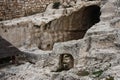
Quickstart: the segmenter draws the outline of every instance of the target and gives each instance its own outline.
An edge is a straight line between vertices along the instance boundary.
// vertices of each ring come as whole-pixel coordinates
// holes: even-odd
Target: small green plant
[[[98,70],[100,71],[96,71],[91,74],[96,75],[96,77],[100,77],[102,75],[103,71],[104,70]]]
[[[59,9],[60,4],[61,6],[60,2],[54,2],[53,7],[53,9]]]

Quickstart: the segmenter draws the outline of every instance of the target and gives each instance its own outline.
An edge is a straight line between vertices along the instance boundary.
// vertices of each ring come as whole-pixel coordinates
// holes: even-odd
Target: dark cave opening
[[[85,8],[85,10],[84,15],[87,20],[88,18],[88,23],[90,23],[89,27],[90,27],[99,22],[100,20],[101,11],[100,13],[100,7],[96,5],[91,5],[93,6],[89,6]],[[85,19],[85,21],[86,21],[86,20]]]
[[[100,21],[100,16],[101,14],[100,7],[96,5],[92,5],[92,6],[83,7],[80,11],[75,13],[74,15],[74,19],[72,20],[73,22],[72,23],[72,27],[76,29],[72,30],[70,30],[70,34],[68,36],[72,37],[69,39],[71,40],[75,40],[83,38],[86,33],[88,29]]]

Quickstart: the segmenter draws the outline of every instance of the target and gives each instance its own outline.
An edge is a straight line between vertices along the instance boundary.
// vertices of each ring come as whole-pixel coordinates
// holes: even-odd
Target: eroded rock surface
[[[85,2],[81,2],[81,4],[76,5],[72,7],[66,8],[57,9],[47,8],[45,12],[43,13],[37,14],[32,16],[20,18],[21,19],[16,19],[5,21],[0,22],[0,33],[3,38],[7,40],[11,43],[18,48],[21,47],[26,46],[27,48],[36,47],[36,45],[39,49],[46,50],[52,50],[53,46],[55,42],[61,42],[71,40],[75,40],[83,38],[84,35],[89,28],[100,20],[100,11],[99,2],[97,1],[93,2],[87,2],[83,5],[81,5]],[[95,12],[96,14],[93,13]],[[82,35],[77,35],[80,34]]]
[[[20,49],[21,50],[27,54],[28,58],[30,58],[29,61],[35,63],[33,64],[32,64],[28,62],[24,64],[18,66],[14,66],[14,65],[3,68],[0,71],[0,76],[1,80],[119,80],[120,78],[120,70],[119,72],[120,64],[120,30],[119,32],[120,24],[120,18],[119,7],[120,0],[109,0],[105,1],[101,0],[101,5],[99,5],[101,9],[101,20],[99,23],[95,24],[91,23],[93,26],[87,31],[85,35],[82,39],[69,41],[65,42],[59,42],[54,44],[52,51],[42,51],[37,49],[39,48],[31,48],[31,49],[25,46]],[[77,11],[74,11],[80,9],[81,11],[80,2],[84,5],[94,5],[99,3],[95,1],[85,1],[78,0],[77,4],[79,4],[79,6],[73,6],[73,11],[73,15],[77,15]],[[59,20],[63,21],[67,19],[64,15],[64,17],[59,15],[59,17],[54,20],[53,17],[49,19],[52,21],[51,26],[54,22],[57,26],[61,24],[56,24],[60,22]],[[37,17],[35,22],[34,19],[33,21],[37,29],[41,26],[38,25],[42,25],[46,24],[50,26],[48,20],[48,24],[43,22],[39,24],[39,22],[37,25],[36,21],[40,21]],[[65,70],[66,64],[70,64],[68,63],[73,63],[71,64],[75,66],[70,67],[68,70]],[[71,58],[63,58],[67,55],[62,55],[65,54],[66,53],[71,56],[73,57]],[[62,64],[63,69],[59,70],[58,70]],[[45,30],[43,34],[49,36],[46,34],[48,34]],[[44,40],[48,38],[48,37],[42,39],[44,43]],[[72,28],[76,30],[76,27],[72,27]],[[76,25],[77,26],[76,22],[72,22]],[[77,18],[81,18],[76,16],[75,21],[76,19]],[[60,30],[64,29],[59,27],[60,29],[58,30]],[[64,25],[65,23],[66,22],[61,23]],[[34,25],[32,23],[28,23],[32,25]],[[52,11],[48,13],[51,14]],[[91,22],[91,18],[89,16],[90,20]],[[37,45],[33,45],[31,46],[35,46]],[[40,36],[44,37],[43,35]],[[75,34],[73,37],[76,36]],[[33,39],[37,40],[36,38]],[[45,43],[47,44],[46,40]],[[75,18],[71,19],[74,20],[74,19]],[[60,31],[56,32],[59,33],[59,32]],[[61,54],[62,56],[60,57]],[[65,60],[65,65],[64,63]]]

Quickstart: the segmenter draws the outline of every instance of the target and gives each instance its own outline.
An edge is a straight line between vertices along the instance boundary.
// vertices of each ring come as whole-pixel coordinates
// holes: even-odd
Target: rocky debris
[[[1,71],[0,74],[0,78],[4,77],[5,75],[5,73]]]
[[[24,56],[27,62],[28,60],[30,63],[39,65],[39,67],[43,67],[52,65],[55,64],[49,61],[54,60],[51,58],[55,55],[51,53],[53,52],[51,51],[46,51],[40,50],[37,48],[26,49],[24,48],[20,48],[21,52],[22,50],[23,52],[25,56]]]

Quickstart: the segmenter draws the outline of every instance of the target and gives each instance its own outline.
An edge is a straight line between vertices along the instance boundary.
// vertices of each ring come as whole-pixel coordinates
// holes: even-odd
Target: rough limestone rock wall
[[[99,22],[100,11],[99,2],[96,2],[90,3],[89,2],[85,4],[84,5],[76,7],[76,9],[72,8],[60,9],[56,10],[57,9],[51,9],[45,12],[44,15],[45,15],[49,14],[50,10],[52,12],[54,13],[50,16],[43,16],[43,14],[40,14],[34,15],[29,17],[17,19],[6,21],[2,21],[0,24],[0,32],[1,36],[7,40],[7,41],[11,42],[14,46],[19,47],[25,46],[28,47],[36,47],[36,45],[39,49],[48,50],[52,49],[53,46],[55,42],[61,42],[71,40],[76,40],[82,38],[87,30],[93,25],[98,22]],[[59,16],[58,18],[55,16]],[[55,13],[56,11],[57,13],[57,14]],[[93,13],[95,12],[96,14]]]
[[[0,3],[0,21],[14,19],[14,18],[18,18],[31,15],[38,13],[41,13],[45,11],[47,6],[52,3],[57,2],[64,3],[65,6],[69,4],[72,5],[77,1],[75,0],[1,0]]]
[[[120,66],[120,53],[119,55],[120,49],[120,30],[119,32],[120,24],[120,18],[119,7],[120,7],[118,3],[120,2],[119,0],[109,0],[103,5],[105,6],[101,6],[102,10],[101,8],[102,15],[101,16],[101,21],[97,24],[91,27],[87,32],[84,38],[80,40],[74,41],[70,41],[62,43],[56,43],[54,46],[53,51],[58,57],[57,61],[58,59],[59,61],[59,56],[64,53],[68,53],[72,55],[77,63],[76,65],[75,63],[75,68],[79,68],[76,70],[80,70],[78,72],[81,77],[80,79],[87,80],[119,80],[120,78],[120,74],[119,70]],[[84,73],[85,73],[86,73],[85,76]],[[115,7],[110,7],[113,6]],[[83,74],[84,76],[83,78]]]
[[[1,0],[0,3],[0,21],[5,20],[16,18],[17,18],[30,15],[37,13],[44,12],[48,4],[52,3],[54,0]]]
[[[119,6],[120,8],[120,1],[119,0],[115,0],[113,1],[109,1],[104,5],[103,6],[101,9],[103,12],[101,18],[102,21],[108,20],[108,21],[116,17],[119,17],[120,11]],[[117,3],[116,4],[116,2],[117,2]]]
[[[60,42],[55,44],[53,48],[52,52],[47,52],[45,51],[41,52],[40,50],[36,49],[34,49],[30,50],[31,54],[33,53],[36,54],[36,57],[40,58],[38,62],[36,60],[35,64],[27,63],[23,64],[19,66],[13,66],[8,68],[8,67],[4,69],[0,72],[1,80],[22,80],[20,79],[29,80],[120,80],[120,25],[119,4],[116,5],[116,3],[120,2],[120,0],[108,0],[103,4],[101,4],[102,11],[101,9],[102,14],[101,17],[101,21],[90,28],[82,39],[65,42]],[[59,59],[61,54],[64,54],[67,53],[73,56],[74,60],[72,59],[74,62],[74,67],[68,70],[66,70],[62,69],[62,71],[58,71],[55,69],[58,69],[60,65],[59,63],[61,59]],[[111,15],[108,16],[104,16],[107,11],[108,10],[103,10],[108,8],[107,6],[105,7],[103,6],[108,5],[108,3],[111,3],[111,7],[112,6],[118,7],[115,9],[116,8],[112,8],[110,12],[109,14]],[[51,72],[51,67],[53,67],[53,69]],[[111,12],[111,11],[115,11],[115,13],[113,12]],[[36,27],[39,27],[37,24]],[[67,58],[68,62],[70,61]],[[114,15],[112,15],[110,14],[111,13]],[[55,67],[52,66],[55,65]],[[102,17],[103,15],[103,19]]]
[[[18,47],[23,46],[27,43],[24,42],[30,42],[25,40],[29,40],[30,38],[29,39],[30,35],[30,32],[29,31],[33,29],[31,29],[32,25],[32,24],[29,23],[31,22],[26,22],[24,23],[18,23],[17,25],[17,23],[13,25],[8,25],[10,24],[6,25],[1,24],[0,26],[1,28],[0,29],[0,33],[3,38],[11,43],[15,46]]]
[[[61,42],[71,40],[75,40],[83,38],[84,35],[87,30],[95,23],[99,22],[99,18],[100,12],[99,13],[100,9],[99,6],[95,5],[91,6],[89,6],[81,8],[80,10],[75,12],[76,13],[73,13],[68,16],[63,16],[60,18],[56,20],[54,20],[50,22],[44,26],[44,29],[41,29],[41,32],[43,31],[43,33],[41,33],[41,38],[39,38],[41,42],[40,42],[38,46],[39,46],[40,49],[52,49],[53,44],[56,42]],[[94,11],[93,13],[94,7],[96,11],[99,11],[95,13],[98,15],[93,15]],[[36,36],[38,38],[40,35]],[[85,23],[84,21],[85,19]]]

